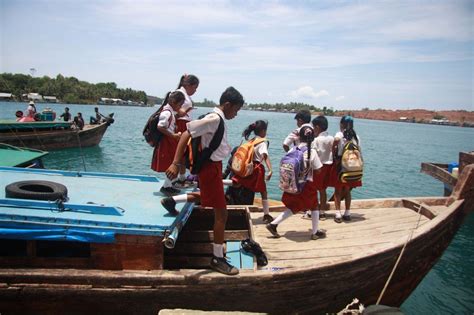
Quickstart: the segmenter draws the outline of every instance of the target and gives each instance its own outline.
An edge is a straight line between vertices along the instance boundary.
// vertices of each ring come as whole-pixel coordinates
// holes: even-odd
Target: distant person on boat
[[[163,137],[157,146],[155,146],[153,153],[153,158],[151,164],[152,169],[157,172],[164,172],[169,168],[172,163],[181,134],[181,132],[176,132],[176,114],[181,107],[185,99],[183,92],[175,91],[167,94],[163,103],[159,117],[157,128],[160,133],[163,134]],[[173,187],[173,183],[169,178],[165,176],[165,180],[160,190],[160,192],[166,196],[172,196],[180,193],[180,190]]]
[[[300,129],[304,126],[307,126],[312,127],[311,123],[310,125],[311,119],[311,113],[307,110],[301,110],[299,111],[298,111],[294,118],[296,121],[297,128],[295,129],[284,139],[283,144],[283,149],[287,152],[289,151],[292,146],[296,146],[300,143],[299,137],[299,133]]]
[[[103,121],[107,120],[107,117],[106,117],[100,113],[98,107],[96,107],[94,108],[95,114],[95,118],[94,116],[90,116],[90,123],[91,125],[95,124],[99,124]]]
[[[84,120],[82,116],[82,113],[78,112],[77,116],[74,117],[73,124],[76,129],[82,130],[84,126]]]
[[[320,115],[313,119],[312,123],[316,138],[312,143],[312,146],[316,151],[320,160],[323,165],[317,177],[313,178],[313,181],[319,193],[319,199],[318,207],[320,219],[325,220],[326,216],[324,210],[329,209],[329,205],[327,203],[327,195],[326,190],[329,183],[329,178],[333,162],[333,156],[332,151],[334,138],[328,134],[327,130],[328,128],[328,122],[325,116]],[[312,211],[308,210],[302,217],[306,219],[311,219]]]
[[[254,146],[254,151],[252,163],[253,163],[253,171],[249,176],[243,177],[236,175],[231,179],[235,185],[242,186],[254,192],[258,192],[261,193],[263,213],[264,211],[263,222],[266,223],[270,223],[274,218],[270,215],[266,182],[270,180],[272,176],[272,167],[268,153],[268,143],[266,139],[268,123],[263,120],[259,120],[249,125],[243,132],[242,136],[247,140],[252,132],[256,135],[250,140],[257,143]],[[263,163],[265,163],[268,169],[268,173],[266,175]]]
[[[26,117],[33,118],[33,120],[37,112],[34,101],[30,101],[26,111]]]
[[[61,120],[62,119],[66,122],[68,122],[71,118],[71,112],[70,114],[69,109],[70,108],[66,107],[65,108],[64,114],[63,112],[60,116]]]
[[[300,128],[299,136],[300,142],[297,147],[290,149],[293,151],[299,149],[303,151],[304,165],[304,171],[307,175],[305,185],[300,193],[289,193],[284,190],[282,197],[282,203],[288,208],[270,223],[266,225],[267,230],[276,238],[281,237],[277,231],[278,225],[294,214],[307,209],[313,209],[311,218],[312,222],[312,230],[311,239],[315,240],[326,237],[326,231],[318,229],[319,221],[319,212],[317,209],[318,200],[317,199],[317,187],[314,182],[317,177],[322,166],[322,164],[315,149],[311,147],[314,139],[314,132],[312,127],[308,126],[304,126]]]
[[[362,181],[360,180],[352,182],[343,183],[339,178],[340,165],[344,147],[348,141],[353,141],[360,149],[360,139],[354,129],[354,119],[350,116],[343,116],[340,121],[340,131],[338,131],[334,137],[333,151],[334,153],[334,162],[331,170],[329,186],[335,187],[334,200],[336,211],[335,222],[340,223],[343,221],[351,221],[351,216],[350,210],[351,204],[351,191],[353,188],[362,186]],[[345,210],[344,215],[341,215],[341,201],[343,198],[345,202]]]
[[[175,208],[177,202],[195,201],[200,200],[201,206],[214,208],[214,232],[213,255],[211,259],[210,265],[213,270],[228,275],[237,275],[240,271],[229,263],[224,257],[224,233],[228,214],[227,209],[222,180],[222,161],[229,156],[231,149],[227,139],[227,128],[225,124],[225,120],[233,119],[244,104],[244,99],[240,92],[232,87],[228,87],[220,97],[219,106],[214,108],[214,111],[201,119],[191,121],[187,123],[187,130],[183,133],[179,142],[173,162],[166,172],[168,178],[172,179],[176,178],[179,172],[179,165],[183,158],[187,144],[190,138],[201,137],[201,143],[204,148],[208,147],[222,120],[224,129],[224,135],[217,149],[213,151],[208,161],[203,164],[201,169],[198,174],[200,187],[200,193],[185,194],[163,199],[161,203],[173,216],[179,213]]]
[[[177,131],[182,133],[187,130],[186,124],[192,120],[191,112],[194,108],[191,96],[194,95],[199,85],[199,81],[198,77],[192,74],[185,74],[181,76],[177,89],[177,90],[182,92],[185,96],[185,100],[183,104],[177,114]],[[175,183],[176,187],[185,187],[186,172],[186,168],[184,165],[184,160],[179,163],[183,165],[180,168],[178,178]]]

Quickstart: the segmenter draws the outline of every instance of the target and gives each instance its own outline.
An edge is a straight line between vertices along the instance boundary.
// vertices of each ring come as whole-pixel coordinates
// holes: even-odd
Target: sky
[[[242,93],[247,103],[280,103],[299,102],[336,109],[394,109],[473,110],[474,96],[474,1],[435,0],[385,1],[201,1],[119,0],[115,1],[69,0],[0,0],[0,72],[19,73],[55,77],[58,73],[92,83],[115,82],[119,87],[146,91],[150,95],[162,97],[166,92],[177,87],[181,75],[188,72],[200,78],[200,86],[192,98],[195,102],[207,99],[217,102],[224,89],[232,85]]]

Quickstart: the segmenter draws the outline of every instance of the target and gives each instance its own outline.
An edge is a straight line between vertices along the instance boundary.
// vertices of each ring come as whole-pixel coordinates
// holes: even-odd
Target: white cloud
[[[334,99],[337,101],[341,101],[345,99],[345,96],[339,96]]]
[[[329,96],[329,92],[325,90],[321,90],[317,92],[310,86],[303,86],[295,90],[290,92],[291,96],[297,99],[303,98],[304,99],[317,99],[325,96]]]

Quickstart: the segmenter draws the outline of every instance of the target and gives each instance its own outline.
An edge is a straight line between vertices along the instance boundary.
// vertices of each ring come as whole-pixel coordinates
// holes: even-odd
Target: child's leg
[[[326,209],[327,201],[327,196],[326,189],[322,190],[319,190],[320,199],[319,208],[321,212],[321,214],[324,214],[324,210]]]
[[[350,216],[351,198],[351,188],[349,187],[344,187],[343,190],[343,194],[345,197],[345,210],[344,215],[345,217]]]
[[[180,211],[176,210],[176,204],[178,203],[191,202],[199,202],[200,200],[200,193],[198,192],[195,192],[191,193],[178,195],[171,197],[162,198],[161,203],[166,210],[171,214],[174,215],[178,215]]]
[[[262,191],[264,192],[261,192],[262,204],[262,208],[265,215],[269,215],[269,210],[268,195],[266,191]]]
[[[335,221],[338,223],[340,223],[342,219],[341,220],[342,216],[340,209],[341,211],[340,205],[341,207],[341,202],[342,188],[336,188],[334,194],[334,201],[336,210]]]
[[[224,234],[225,230],[225,226],[227,219],[227,213],[228,213],[226,208],[222,209],[214,208],[214,225],[213,229],[214,233],[214,249],[218,248],[219,252],[214,251],[214,256],[222,258],[224,253],[223,252]]]
[[[186,180],[186,167],[184,165],[185,162],[183,157],[180,162],[179,170],[178,181],[183,182]]]
[[[266,225],[266,227],[274,237],[279,238],[280,236],[277,231],[277,227],[278,225],[289,217],[293,215],[292,211],[289,209],[284,210],[286,211],[281,212],[279,216],[270,223]]]

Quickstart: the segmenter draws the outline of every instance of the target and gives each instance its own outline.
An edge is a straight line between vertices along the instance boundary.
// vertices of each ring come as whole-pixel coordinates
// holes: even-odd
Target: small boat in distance
[[[3,143],[0,143],[0,166],[14,167],[37,168],[44,168],[42,158],[48,154],[48,152],[27,148],[23,148],[17,147]]]
[[[6,143],[14,146],[32,148],[43,150],[55,150],[67,148],[82,147],[87,147],[94,146],[99,144],[108,127],[113,123],[113,119],[110,115],[108,120],[94,125],[85,125],[82,130],[74,129],[72,122],[47,121],[27,122],[5,121],[0,121],[0,143]]]
[[[112,174],[7,168],[0,169],[0,227],[0,311],[7,313],[36,314],[81,314],[89,312],[112,314],[156,314],[161,309],[179,308],[212,311],[243,311],[276,314],[311,314],[336,313],[355,297],[365,305],[375,304],[379,300],[382,305],[400,306],[443,254],[467,215],[473,209],[474,163],[463,167],[450,197],[424,197],[353,200],[351,220],[338,225],[332,220],[321,221],[320,226],[327,230],[327,237],[316,241],[310,240],[310,225],[298,216],[292,216],[278,229],[282,237],[278,239],[271,237],[262,221],[262,210],[255,206],[229,206],[225,235],[226,256],[230,263],[241,270],[238,276],[226,276],[210,270],[209,263],[213,254],[213,227],[214,217],[212,209],[196,207],[189,203],[180,205],[178,217],[170,216],[161,205],[160,184],[154,177]],[[242,249],[242,241],[249,239],[259,242],[268,259],[268,266],[258,266],[255,257]],[[51,187],[51,193],[67,194],[68,199],[55,195],[54,202],[30,199],[34,185]],[[283,209],[271,206],[273,214]]]

